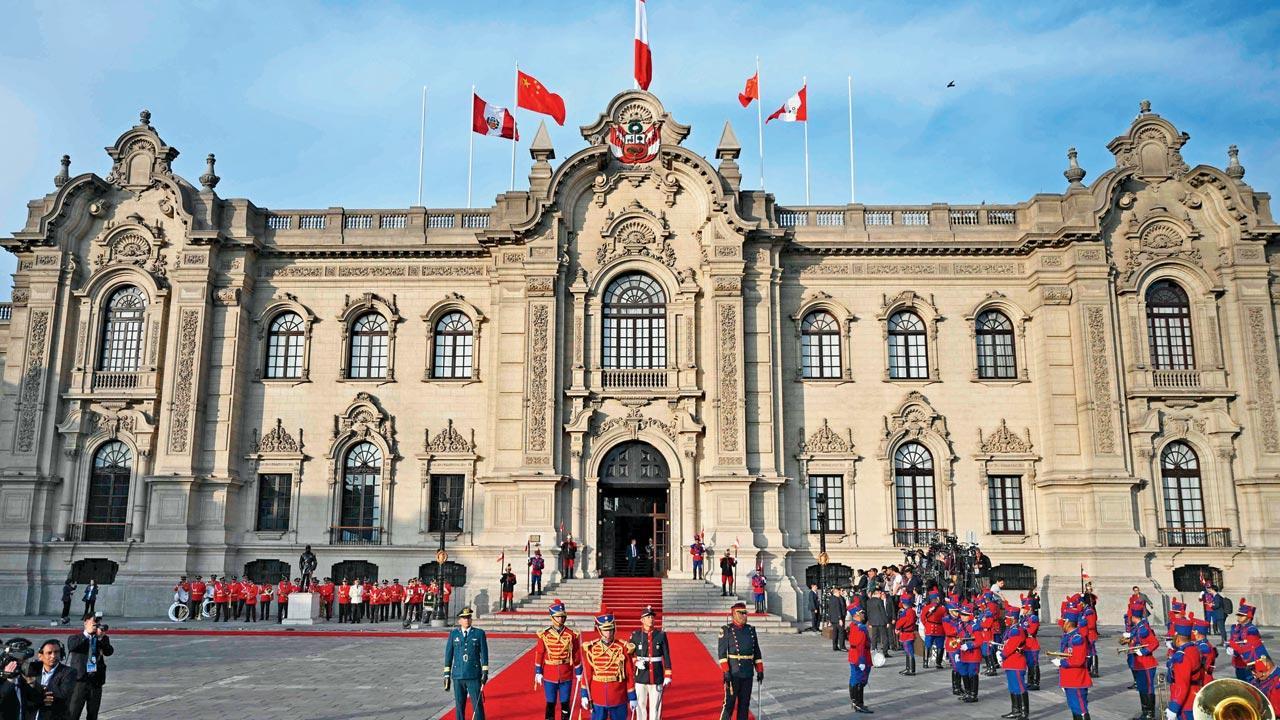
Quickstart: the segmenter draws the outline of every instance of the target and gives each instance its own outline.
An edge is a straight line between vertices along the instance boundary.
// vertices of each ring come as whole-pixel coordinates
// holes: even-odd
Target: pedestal
[[[291,593],[288,597],[287,615],[281,624],[286,625],[313,625],[319,617],[319,610],[320,598],[318,594],[307,592]]]

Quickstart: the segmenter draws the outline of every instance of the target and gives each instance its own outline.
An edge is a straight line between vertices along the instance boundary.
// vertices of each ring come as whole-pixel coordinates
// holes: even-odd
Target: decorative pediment
[[[333,435],[335,440],[351,437],[366,439],[375,435],[383,439],[389,447],[393,431],[393,421],[379,408],[374,399],[369,393],[361,392],[343,414],[335,416]]]
[[[950,452],[951,442],[945,418],[933,408],[925,396],[917,391],[911,391],[896,412],[884,418],[883,437],[880,450],[881,457],[887,457],[890,448],[904,441],[931,438],[942,443]]]
[[[1189,170],[1180,153],[1180,149],[1189,139],[1189,134],[1179,131],[1169,122],[1151,111],[1150,102],[1144,100],[1140,105],[1140,112],[1127,133],[1112,140],[1107,147],[1115,156],[1117,168],[1132,169],[1137,176],[1144,179],[1179,177]]]
[[[978,432],[978,442],[979,452],[983,454],[1028,454],[1032,452],[1032,446],[1029,427],[1025,429],[1025,437],[1021,437],[1014,433],[1008,428],[1006,420],[1002,418],[998,427],[995,432],[985,436],[979,427]]]
[[[134,212],[121,221],[108,219],[95,244],[102,249],[94,255],[92,262],[94,271],[111,265],[131,265],[146,269],[152,274],[159,277],[165,276],[167,261],[160,251],[165,244],[163,227],[161,223],[148,224],[141,215]]]
[[[275,454],[299,454],[301,450],[302,429],[299,428],[297,441],[283,427],[281,419],[277,418],[276,426],[260,438],[256,429],[250,447],[252,453]]]
[[[634,201],[616,216],[611,210],[607,213],[601,235],[603,243],[597,250],[596,261],[602,266],[618,257],[631,256],[647,257],[673,268],[676,261],[676,253],[669,240],[672,235],[664,212],[655,213]]]
[[[675,426],[656,419],[644,416],[639,407],[633,407],[625,417],[616,417],[605,421],[598,426],[596,436],[602,436],[618,428],[625,428],[632,439],[637,438],[642,430],[653,429],[663,433],[673,441],[677,440],[678,431]]]
[[[363,312],[373,310],[383,315],[394,330],[394,325],[402,319],[398,314],[398,308],[395,294],[388,300],[373,292],[366,292],[356,296],[344,295],[343,309],[337,314],[337,319],[347,323]]]
[[[825,417],[821,427],[806,439],[802,428],[801,433],[802,440],[799,444],[799,450],[802,455],[825,454],[848,454],[854,452],[854,443],[851,429],[846,429],[844,436],[832,430]]]
[[[591,124],[582,126],[580,130],[583,138],[593,145],[604,145],[608,131],[615,126],[625,126],[634,121],[647,125],[660,122],[661,143],[678,145],[689,135],[690,127],[674,120],[656,96],[640,89],[621,93],[614,97],[604,112]]]
[[[424,429],[424,452],[439,454],[475,454],[474,430],[470,430],[470,439],[464,437],[455,429],[452,419],[449,419],[445,430],[432,437],[429,429]]]
[[[171,162],[180,154],[178,150],[167,145],[150,125],[151,113],[144,109],[140,114],[140,122],[122,135],[113,146],[106,148],[106,152],[113,159],[113,167],[105,179],[108,183],[136,193],[152,186],[156,179],[162,177],[173,178]]]

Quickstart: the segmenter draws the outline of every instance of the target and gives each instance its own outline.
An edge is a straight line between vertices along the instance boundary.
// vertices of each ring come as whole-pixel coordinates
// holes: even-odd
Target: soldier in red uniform
[[[1199,649],[1191,637],[1194,621],[1188,618],[1182,618],[1172,622],[1173,635],[1173,652],[1166,664],[1167,670],[1167,682],[1170,689],[1169,705],[1166,711],[1166,719],[1171,720],[1193,720],[1194,697],[1203,685],[1202,667]]]
[[[201,576],[197,575],[194,580],[190,585],[189,615],[192,619],[199,620],[203,620],[202,608],[206,593],[206,585],[202,580]]]
[[[1028,596],[1021,596],[1020,622],[1026,634],[1026,640],[1024,646],[1024,653],[1028,666],[1027,689],[1033,691],[1040,691],[1040,668],[1038,662],[1041,647],[1038,637],[1040,622],[1038,615]]]
[[[1261,691],[1271,704],[1272,708],[1276,715],[1280,718],[1280,668],[1277,668],[1270,657],[1263,654],[1251,667],[1252,671],[1252,682]]]
[[[583,670],[581,640],[579,634],[566,626],[567,612],[565,604],[557,597],[549,607],[550,626],[539,631],[536,635],[534,654],[534,685],[542,687],[545,701],[544,720],[554,720],[557,704],[559,704],[561,720],[568,720],[572,710],[574,683],[582,678]]]
[[[321,598],[321,611],[322,615],[326,621],[331,621],[333,613],[333,603],[335,591],[335,585],[331,578],[325,577],[323,582],[319,588],[319,594]]]
[[[693,543],[691,543],[689,553],[691,557],[693,570],[693,579],[698,580],[704,579],[703,563],[706,552],[706,547],[702,541],[701,534],[695,534]]]
[[[1126,619],[1127,628],[1122,637],[1128,641],[1129,651],[1126,656],[1140,700],[1140,710],[1139,720],[1155,720],[1155,697],[1157,662],[1155,655],[1160,646],[1160,641],[1155,630],[1150,627],[1145,610],[1145,601],[1131,602],[1130,612]]]
[[[256,584],[246,578],[242,584],[242,593],[245,610],[245,620],[248,622],[254,622],[257,614],[257,608],[258,594]]]
[[[344,578],[342,582],[337,588],[338,618],[338,623],[352,622],[350,610],[350,585],[347,579]]]
[[[1061,640],[1058,656],[1053,658],[1053,665],[1059,668],[1059,681],[1065,695],[1073,720],[1084,720],[1089,717],[1088,700],[1088,689],[1093,684],[1088,667],[1089,663],[1087,641],[1079,629],[1082,607],[1070,604],[1060,619],[1064,634]]]
[[[392,603],[391,608],[391,619],[401,619],[403,612],[403,607],[406,595],[405,587],[400,582],[398,578],[395,578],[391,586],[391,599]]]
[[[847,658],[850,668],[849,693],[851,704],[855,712],[869,714],[873,713],[865,704],[865,689],[872,669],[871,654],[871,642],[865,622],[866,611],[861,605],[850,608],[847,629],[847,641],[848,645]]]
[[[1202,685],[1213,681],[1218,652],[1217,648],[1206,639],[1213,625],[1207,620],[1193,620],[1192,631],[1192,639],[1196,644],[1201,656],[1201,667],[1203,676]]]
[[[1246,598],[1240,598],[1236,611],[1236,623],[1231,627],[1225,649],[1226,654],[1232,659],[1232,664],[1236,678],[1247,682],[1253,680],[1253,675],[1245,657],[1262,644],[1261,636],[1257,628],[1253,623],[1255,608],[1247,603]]]
[[[1029,717],[1029,699],[1027,687],[1027,661],[1025,654],[1027,636],[1025,630],[1018,622],[1018,607],[1008,606],[1003,614],[1006,629],[1001,640],[1002,645],[995,653],[996,657],[1005,673],[1011,700],[1011,711],[1000,717],[1008,719],[1025,720]]]
[[[914,605],[914,596],[908,591],[901,595],[899,604],[900,608],[894,626],[899,641],[903,649],[905,660],[905,668],[899,673],[903,675],[912,676],[916,674],[916,663],[915,648],[917,629],[917,615]]]
[[[961,620],[956,630],[957,636],[949,639],[949,649],[954,653],[962,691],[961,700],[967,703],[977,702],[979,689],[979,666],[982,660],[980,644],[977,638],[977,626],[974,620],[974,610],[971,604],[963,603],[959,610]]]
[[[282,578],[277,585],[276,590],[277,612],[277,623],[279,624],[287,615],[288,596],[296,590],[287,578]]]
[[[270,617],[271,602],[273,593],[273,587],[269,582],[258,587],[260,613],[259,620],[269,621]]]
[[[226,581],[216,579],[216,576],[211,576],[213,587],[213,596],[215,604],[215,612],[213,620],[217,622],[220,618],[224,623],[230,619],[229,590]]]
[[[501,594],[500,611],[514,612],[514,606],[513,599],[514,589],[518,582],[516,575],[512,571],[512,566],[507,563],[505,572],[500,577],[500,590]]]
[[[936,669],[942,669],[943,639],[944,633],[942,623],[947,613],[946,608],[937,593],[929,593],[927,601],[921,610],[925,647],[924,668],[929,669],[931,659],[935,661]]]
[[[629,710],[635,711],[637,704],[631,657],[634,648],[615,637],[615,620],[613,615],[607,611],[596,617],[596,627],[600,637],[582,644],[583,674],[583,686],[581,690],[581,704],[584,710],[589,711],[591,720],[627,720]]]
[[[946,606],[948,612],[942,621],[944,640],[944,646],[948,664],[951,670],[952,695],[964,697],[965,693],[959,670],[958,651],[959,643],[955,641],[959,638],[962,622],[960,616],[960,608],[957,603],[949,602]]]

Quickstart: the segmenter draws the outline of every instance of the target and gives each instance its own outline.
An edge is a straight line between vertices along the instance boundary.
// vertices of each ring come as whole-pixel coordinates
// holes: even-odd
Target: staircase
[[[568,614],[568,625],[578,631],[589,630],[594,627],[594,618],[600,608],[603,588],[601,579],[575,579],[547,585],[543,595],[523,598],[515,603],[515,612],[486,614],[477,619],[477,625],[490,632],[531,633],[550,625],[548,608],[557,597],[565,603]]]
[[[730,607],[740,600],[747,602],[748,611],[754,611],[754,604],[748,590],[744,590],[739,579],[738,596],[722,597],[720,587],[701,580],[668,578],[663,580],[663,606],[662,627],[669,632],[675,631],[705,633],[717,632],[721,626],[729,622]],[[748,621],[761,634],[795,634],[798,626],[772,613],[759,614],[751,612]]]
[[[656,613],[655,624],[660,624],[663,617],[664,581],[658,578],[636,577],[638,578],[607,578],[603,580],[602,602],[604,607],[615,615],[618,633],[622,637],[628,637],[632,631],[640,627],[640,614],[646,606],[651,606]]]

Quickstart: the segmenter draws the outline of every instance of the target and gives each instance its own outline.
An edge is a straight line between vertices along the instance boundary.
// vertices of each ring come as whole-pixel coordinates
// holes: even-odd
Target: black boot
[[[1028,667],[1028,679],[1027,690],[1039,690],[1039,666],[1033,664]]]
[[[923,664],[925,669],[929,669],[932,656],[932,649],[926,646],[924,653],[924,662]]]
[[[1096,678],[1100,677],[1099,657],[1096,654],[1089,659],[1090,675],[1091,677]]]
[[[961,679],[958,673],[953,670],[951,675],[952,685],[952,695],[961,696],[964,694],[961,688]]]
[[[855,706],[856,713],[873,714],[873,711],[866,707],[865,702],[865,684],[857,686],[857,702]]]
[[[1029,712],[1029,694],[1025,692],[1020,695],[1020,710],[1021,708],[1020,720],[1029,720],[1030,715]]]
[[[848,687],[851,707],[856,709],[858,704],[857,695],[857,686],[851,685]]]
[[[970,698],[969,702],[978,702],[979,680],[979,676],[976,674],[970,677],[971,688],[970,693]]]
[[[556,713],[556,704],[552,702],[545,703],[544,720],[554,720]]]
[[[569,720],[573,709],[573,703],[571,698],[571,701],[567,703],[561,703],[560,712],[560,720]]]
[[[1155,720],[1156,715],[1155,700],[1155,696],[1153,693],[1143,694],[1143,720]]]
[[[1011,709],[1009,712],[999,716],[1007,720],[1013,720],[1019,717],[1021,709],[1020,705],[1019,696],[1014,694],[1010,694],[1011,702]]]
[[[905,674],[908,676],[914,676],[916,673],[916,658],[914,654],[906,654],[907,662],[907,671]]]

